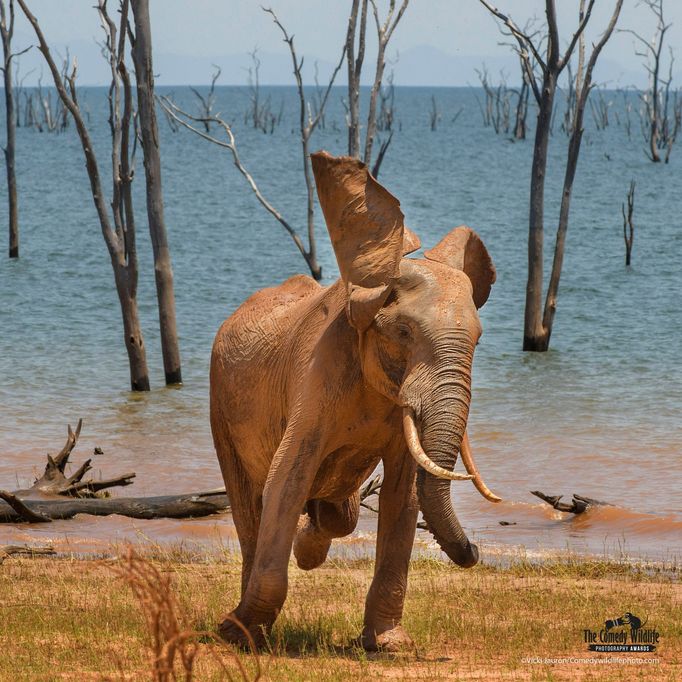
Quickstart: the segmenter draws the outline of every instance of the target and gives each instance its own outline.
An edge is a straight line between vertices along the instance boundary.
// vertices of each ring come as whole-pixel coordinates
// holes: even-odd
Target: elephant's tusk
[[[495,503],[502,501],[501,498],[494,494],[485,484],[475,464],[469,442],[466,430],[463,436],[460,451],[463,463],[468,473],[472,475],[474,485],[484,498]]]
[[[414,419],[414,414],[411,408],[404,406],[403,413],[403,425],[404,433],[410,453],[418,464],[429,473],[437,477],[453,480],[470,480],[474,479],[474,474],[462,474],[447,470],[434,463],[425,453],[421,445]]]

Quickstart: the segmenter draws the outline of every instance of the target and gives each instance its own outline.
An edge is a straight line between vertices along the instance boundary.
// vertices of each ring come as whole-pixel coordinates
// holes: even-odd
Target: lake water
[[[533,139],[517,143],[483,125],[474,89],[396,88],[396,132],[379,178],[401,201],[407,222],[428,248],[454,226],[466,222],[483,236],[499,276],[481,316],[485,333],[476,352],[470,430],[475,457],[488,485],[506,500],[494,507],[465,482],[452,485],[460,520],[488,558],[521,551],[533,555],[559,550],[673,561],[682,554],[681,450],[682,262],[682,140],[668,165],[649,163],[634,114],[631,139],[613,117],[606,130],[597,131],[589,115],[575,187],[552,349],[543,355],[521,352],[526,266],[528,191]],[[119,494],[163,494],[222,486],[208,423],[208,367],[212,339],[221,322],[252,292],[303,271],[305,265],[280,225],[258,204],[226,152],[183,130],[173,134],[163,117],[160,121],[166,218],[172,249],[184,383],[182,389],[163,387],[151,252],[146,227],[141,157],[135,186],[141,274],[139,298],[153,389],[148,395],[129,393],[127,360],[110,264],[91,198],[79,142],[72,125],[64,135],[19,128],[17,141],[21,244],[21,260],[0,259],[0,489],[24,488],[43,469],[45,453],[61,449],[68,424],[84,418],[84,431],[73,458],[77,465],[99,445],[106,455],[94,458],[95,476],[137,471],[136,485]],[[218,88],[216,109],[234,124],[242,159],[272,203],[302,232],[306,213],[294,89],[264,88],[276,113],[283,106],[283,120],[270,136],[243,123],[249,103],[247,88]],[[208,543],[235,539],[229,516],[193,521],[139,521],[82,517],[45,526],[0,526],[0,542],[51,540],[67,547],[86,549],[129,538]],[[547,180],[547,263],[551,257],[567,140],[556,121]],[[325,127],[316,133],[312,146],[340,155],[347,148],[341,88],[332,91]],[[82,89],[103,175],[109,177],[105,89]],[[618,505],[596,508],[578,517],[558,513],[529,494],[535,489],[568,497],[574,492]],[[625,269],[621,208],[631,178],[637,181],[633,267]],[[319,210],[317,235],[325,284],[339,275]],[[354,540],[366,542],[376,526],[371,515],[363,519]],[[4,168],[0,179],[0,225],[8,222]],[[190,90],[178,86],[172,93],[182,106],[195,107]],[[442,117],[434,132],[428,118],[433,95]],[[621,97],[613,96],[615,109],[624,120]]]

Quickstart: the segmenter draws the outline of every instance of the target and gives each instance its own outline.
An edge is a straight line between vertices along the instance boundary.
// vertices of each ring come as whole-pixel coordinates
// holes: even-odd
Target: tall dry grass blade
[[[110,565],[110,569],[130,587],[141,608],[149,638],[151,665],[150,673],[153,682],[176,682],[180,680],[191,682],[195,679],[195,664],[200,651],[208,651],[218,664],[224,679],[234,679],[221,654],[226,652],[235,663],[239,674],[238,678],[245,682],[258,681],[262,675],[261,659],[256,652],[251,655],[256,669],[253,675],[249,674],[240,654],[227,648],[215,633],[197,630],[186,625],[187,620],[175,596],[170,575],[165,575],[151,562],[137,555],[133,549],[129,548],[124,559],[116,564]],[[247,629],[235,619],[238,626],[244,630],[254,653],[256,648]],[[203,641],[206,647],[199,648]]]

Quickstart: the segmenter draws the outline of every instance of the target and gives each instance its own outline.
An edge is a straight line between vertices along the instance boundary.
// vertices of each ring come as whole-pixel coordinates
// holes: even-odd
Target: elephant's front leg
[[[418,505],[415,486],[416,466],[411,457],[402,453],[384,460],[384,478],[379,497],[379,515],[376,559],[374,577],[366,601],[362,643],[365,649],[393,651],[413,647],[412,640],[402,627],[401,622],[407,585],[407,576],[416,528]]]
[[[238,606],[218,628],[224,640],[242,645],[249,644],[242,627],[235,624],[235,618],[248,630],[257,646],[262,645],[286,598],[288,578],[288,563],[299,516],[304,506],[319,465],[319,442],[317,438],[295,442],[285,436],[273,460],[262,498],[262,514],[251,572],[246,589]]]

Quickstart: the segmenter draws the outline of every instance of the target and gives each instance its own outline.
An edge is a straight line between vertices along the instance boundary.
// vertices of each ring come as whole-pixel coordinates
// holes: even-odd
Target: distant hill
[[[398,55],[392,55],[386,69],[386,75],[394,71],[396,85],[427,86],[461,86],[479,84],[476,72],[485,63],[493,81],[498,81],[500,72],[504,72],[511,86],[519,83],[519,69],[516,57],[511,53],[507,56],[479,56],[447,53],[436,48],[424,45],[411,48]],[[209,58],[190,57],[164,52],[161,45],[154,57],[158,85],[176,85],[180,84],[199,85],[209,83],[214,63],[222,67],[221,85],[247,85],[251,57],[246,53],[218,55]],[[78,41],[70,45],[70,53],[78,58],[78,82],[83,85],[108,85],[107,69],[98,45],[93,42]],[[291,61],[288,52],[259,51],[261,85],[292,85]],[[615,61],[603,60],[598,64],[595,80],[613,87],[637,86],[642,87],[647,83],[644,68],[639,71],[625,70]],[[44,86],[50,84],[49,74],[36,48],[21,57],[20,76],[34,70],[26,80],[26,85],[35,85],[42,69]],[[314,83],[315,56],[305,55],[304,78],[306,84]],[[326,60],[319,60],[317,64],[321,83],[326,80],[335,65]],[[369,84],[372,77],[374,55],[368,54],[365,59],[364,84]],[[345,68],[341,68],[336,84],[346,85]],[[52,51],[57,55],[65,55],[65,46],[55,45]],[[673,84],[682,86],[682,74],[678,70]],[[16,44],[31,42],[17,38]]]

